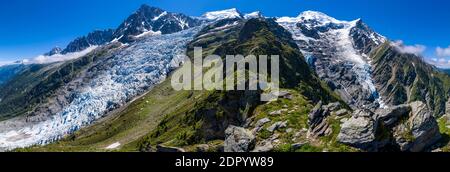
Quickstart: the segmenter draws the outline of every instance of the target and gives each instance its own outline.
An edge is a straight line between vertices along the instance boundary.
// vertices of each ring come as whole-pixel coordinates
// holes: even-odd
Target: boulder
[[[437,142],[440,138],[439,128],[435,118],[433,117],[432,112],[428,109],[426,104],[422,102],[414,102],[407,105],[402,105],[394,106],[388,109],[380,110],[375,114],[368,110],[357,110],[350,119],[343,121],[340,132],[337,138],[338,142],[359,148],[365,150],[372,151],[381,150],[387,145],[391,145],[399,148],[399,151],[417,152],[425,150]]]
[[[407,117],[411,110],[411,107],[408,105],[397,105],[399,106],[394,106],[387,109],[382,109],[378,111],[376,117],[380,119],[377,120],[381,120],[386,127],[390,127],[398,122],[399,119],[406,116]]]
[[[376,137],[377,123],[372,117],[373,115],[371,111],[365,110],[357,110],[350,119],[347,120],[342,124],[340,132],[337,137],[338,142],[356,147],[356,148],[367,149],[372,149],[375,143]]]
[[[255,147],[255,149],[251,152],[269,152],[273,150],[274,148],[274,147],[271,142],[272,141],[265,140],[261,142]]]
[[[406,121],[395,128],[395,140],[400,146],[401,151],[405,151],[418,152],[424,150],[438,141],[441,137],[438,125],[435,118],[433,117],[432,113],[423,102],[418,101],[416,102],[410,103],[411,111],[410,118]]]
[[[258,120],[255,125],[255,128],[251,131],[253,131],[253,133],[259,132],[265,124],[271,121],[269,118],[263,118],[259,120]]]
[[[259,120],[258,120],[255,125],[255,127],[261,127],[265,124],[271,121],[269,118],[263,118]]]
[[[269,130],[267,131],[273,132],[278,129],[281,128],[286,128],[287,126],[287,122],[289,121],[283,121],[285,122],[278,121],[280,122],[276,122],[266,129]]]
[[[252,132],[244,128],[231,125],[225,130],[225,132],[224,151],[227,152],[248,152],[254,148],[255,144],[255,137],[252,133]]]
[[[348,110],[344,109],[341,109],[335,112],[336,117],[337,116],[342,116],[348,114]]]

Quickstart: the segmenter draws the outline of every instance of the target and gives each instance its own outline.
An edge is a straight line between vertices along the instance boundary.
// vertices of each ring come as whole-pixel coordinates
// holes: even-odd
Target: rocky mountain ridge
[[[70,44],[74,52],[92,44],[100,47],[83,57],[57,63],[37,65],[6,82],[16,83],[17,87],[1,87],[0,92],[21,91],[14,97],[28,107],[14,113],[22,115],[0,122],[0,148],[4,150],[32,146],[29,150],[66,150],[70,149],[82,151],[88,148],[105,151],[113,150],[160,151],[171,149],[193,151],[253,151],[258,152],[279,151],[429,151],[442,139],[441,115],[447,113],[449,78],[415,56],[398,52],[387,39],[374,31],[360,19],[352,21],[341,21],[319,12],[307,11],[296,17],[266,18],[259,13],[242,14],[237,9],[209,12],[201,17],[189,17],[182,14],[171,13],[158,8],[143,5],[115,30],[97,31]],[[201,45],[205,56],[211,54],[280,54],[280,73],[282,90],[278,93],[279,99],[271,102],[261,102],[256,99],[262,91],[174,91],[166,78],[183,63],[176,54],[185,54],[192,58],[192,49]],[[64,52],[65,50],[56,49],[50,53]],[[19,86],[24,82],[29,82],[29,86]]]

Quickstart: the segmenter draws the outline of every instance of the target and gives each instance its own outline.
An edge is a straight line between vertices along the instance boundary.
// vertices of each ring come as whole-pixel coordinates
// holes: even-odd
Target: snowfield
[[[229,9],[218,11],[214,11],[205,13],[202,17],[203,18],[207,20],[215,20],[215,21],[223,19],[238,18],[242,18],[242,16],[239,11],[235,8],[231,8],[233,9]]]
[[[103,68],[96,68],[94,77],[81,89],[73,91],[75,98],[59,112],[38,122],[24,122],[26,117],[19,117],[5,121],[0,122],[0,151],[10,150],[16,148],[46,144],[59,139],[78,130],[82,127],[86,126],[103,117],[110,111],[122,105],[148,90],[153,86],[163,81],[172,70],[178,66],[182,59],[179,55],[183,55],[187,44],[199,30],[199,26],[198,27],[172,34],[164,35],[155,35],[143,37],[137,42],[126,46],[112,57],[101,63]]]

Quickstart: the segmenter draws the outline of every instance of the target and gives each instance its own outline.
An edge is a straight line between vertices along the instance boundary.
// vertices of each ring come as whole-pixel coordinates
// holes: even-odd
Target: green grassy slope
[[[426,102],[429,107],[434,112],[435,116],[442,116],[445,112],[445,104],[449,96],[450,86],[450,77],[446,74],[440,71],[423,61],[420,57],[410,54],[404,54],[400,53],[392,46],[387,42],[372,53],[371,57],[375,65],[375,67],[373,75],[376,83],[379,87],[382,96],[386,99],[388,103],[396,105],[416,101],[421,101]]]

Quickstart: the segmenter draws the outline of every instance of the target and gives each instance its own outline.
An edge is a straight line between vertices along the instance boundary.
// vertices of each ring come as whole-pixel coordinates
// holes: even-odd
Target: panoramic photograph
[[[192,1],[178,0],[89,0],[67,1],[47,0],[35,1],[17,0],[0,6],[0,101],[0,152],[179,152],[214,153],[241,152],[266,153],[263,161],[269,165],[275,160],[265,156],[286,152],[396,152],[450,152],[450,21],[449,2],[436,0],[423,1],[415,0],[406,1],[308,0],[196,0]],[[181,166],[187,163],[183,156]]]

